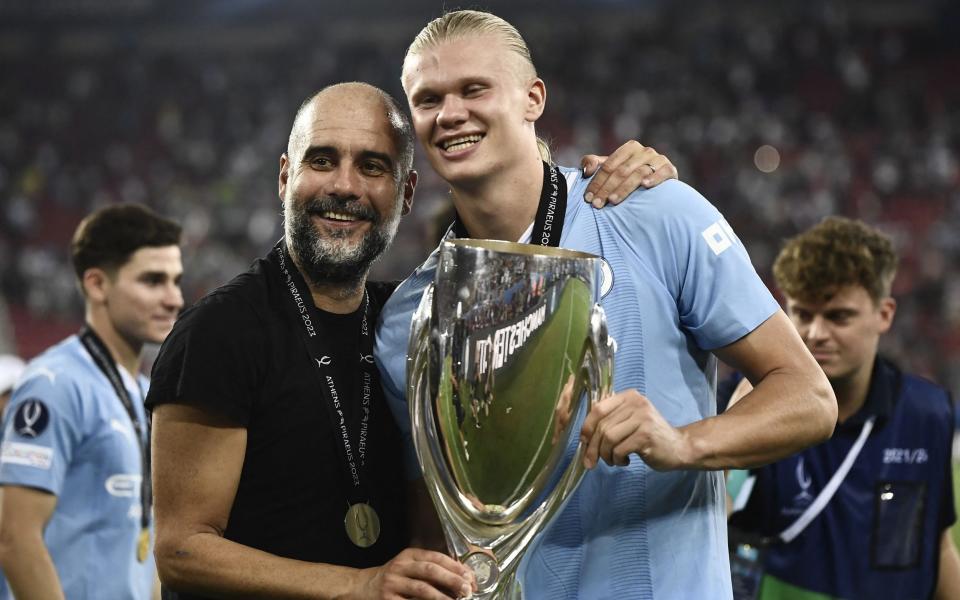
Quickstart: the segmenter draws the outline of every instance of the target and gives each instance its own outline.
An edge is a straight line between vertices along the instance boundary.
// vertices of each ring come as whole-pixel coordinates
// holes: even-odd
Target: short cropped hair
[[[180,244],[181,226],[175,222],[160,216],[144,206],[136,204],[115,204],[95,211],[82,220],[75,232],[71,244],[71,259],[77,278],[82,280],[84,272],[91,268],[100,268],[110,273],[123,266],[136,251],[144,247],[161,247]]]
[[[889,237],[861,221],[838,217],[828,217],[812,228],[788,240],[775,261],[773,271],[776,284],[785,295],[795,300],[818,303],[827,301],[841,288],[852,285],[863,286],[875,303],[890,295],[898,263],[898,256]]]

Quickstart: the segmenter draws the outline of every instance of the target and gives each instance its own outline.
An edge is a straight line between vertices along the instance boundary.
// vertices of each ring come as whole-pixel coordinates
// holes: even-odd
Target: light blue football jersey
[[[715,415],[716,358],[709,351],[726,345],[748,334],[780,309],[756,273],[741,242],[716,208],[686,184],[671,180],[649,190],[637,190],[624,203],[599,210],[582,201],[587,182],[576,169],[563,169],[569,195],[560,246],[601,255],[605,261],[602,304],[616,344],[614,390],[635,388],[650,399],[671,425],[680,426]],[[519,571],[525,599],[731,599],[722,473],[698,471],[655,472],[634,455],[628,467],[611,467],[602,462],[587,474],[571,501],[528,551]],[[433,280],[437,258],[436,252],[396,291],[384,308],[378,329],[376,355],[391,406],[409,441],[409,420],[405,399],[405,353],[412,315],[427,284]]]
[[[142,464],[135,430],[116,392],[76,336],[70,336],[32,361],[18,383],[4,416],[0,452],[0,484],[37,488],[57,495],[57,506],[44,532],[44,540],[58,574],[66,599],[150,599],[156,570],[151,547],[143,564],[137,560],[137,543],[140,532]],[[141,376],[138,383],[121,368],[119,369],[141,422],[145,423],[143,400],[147,380]],[[10,590],[0,571],[0,599],[11,598]]]

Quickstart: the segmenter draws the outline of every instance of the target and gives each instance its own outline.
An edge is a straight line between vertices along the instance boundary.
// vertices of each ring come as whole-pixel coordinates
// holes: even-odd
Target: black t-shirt
[[[247,430],[247,446],[238,488],[225,533],[226,538],[282,557],[362,568],[383,564],[409,544],[400,433],[381,394],[374,394],[365,477],[371,504],[379,515],[382,530],[378,541],[366,550],[353,545],[345,533],[344,518],[349,505],[339,434],[333,427],[313,362],[285,311],[282,285],[261,258],[252,267],[184,312],[167,338],[154,365],[150,390],[146,402],[149,409],[164,403],[186,403],[220,413]],[[337,351],[357,365],[362,308],[349,316],[321,312],[318,331],[337,341]],[[368,282],[372,324],[394,284]],[[343,378],[341,401],[345,412],[360,410],[355,378]],[[166,598],[188,598],[192,596],[165,594]]]

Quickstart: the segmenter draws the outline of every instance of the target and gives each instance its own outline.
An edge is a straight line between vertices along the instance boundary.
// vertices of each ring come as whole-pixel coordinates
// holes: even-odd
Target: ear
[[[525,120],[532,123],[538,120],[545,109],[546,93],[545,83],[539,78],[535,78],[530,84],[527,93],[527,105],[525,113]]]
[[[411,169],[403,186],[403,204],[401,212],[402,217],[409,214],[412,208],[415,189],[418,179],[418,173],[414,170]]]
[[[880,300],[878,306],[878,316],[880,324],[879,331],[880,334],[884,334],[891,328],[895,314],[897,306],[896,300],[891,297],[885,297]]]
[[[285,197],[285,192],[288,181],[290,163],[287,154],[283,153],[280,158],[280,166],[278,182],[279,197],[282,203]]]
[[[85,270],[80,282],[82,291],[85,297],[89,302],[98,303],[105,303],[112,282],[108,274],[101,268],[92,267]]]

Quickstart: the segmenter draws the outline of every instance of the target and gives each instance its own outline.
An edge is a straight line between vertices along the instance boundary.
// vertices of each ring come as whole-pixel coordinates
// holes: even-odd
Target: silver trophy
[[[441,520],[450,550],[476,572],[479,599],[519,597],[516,570],[527,546],[571,496],[584,473],[578,425],[591,406],[611,390],[613,359],[603,309],[598,306],[600,261],[595,255],[562,249],[486,240],[454,240],[443,243],[434,283],[427,288],[413,319],[408,356],[408,396],[416,451],[430,493]]]

